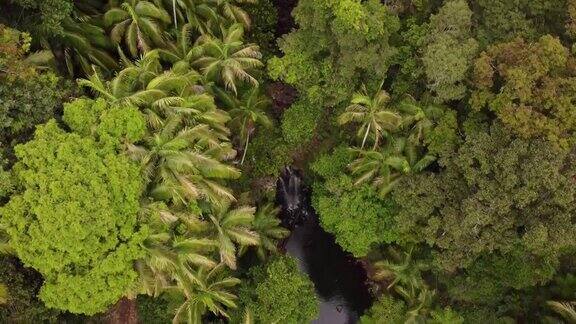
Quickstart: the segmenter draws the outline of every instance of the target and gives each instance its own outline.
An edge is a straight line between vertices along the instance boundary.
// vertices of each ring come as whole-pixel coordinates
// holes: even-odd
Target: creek
[[[285,241],[283,245],[286,253],[296,258],[301,270],[308,275],[314,284],[317,296],[320,303],[320,312],[318,318],[311,323],[317,324],[341,324],[356,323],[363,312],[370,306],[372,299],[368,290],[366,273],[361,263],[350,254],[344,251],[335,241],[333,236],[322,229],[310,201],[310,191],[303,183],[301,174],[295,169],[288,167],[283,172],[277,183],[277,199],[282,208],[281,217],[283,225],[291,230],[291,234]]]

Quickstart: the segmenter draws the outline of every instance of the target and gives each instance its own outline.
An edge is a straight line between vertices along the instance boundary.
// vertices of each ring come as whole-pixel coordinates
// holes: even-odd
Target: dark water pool
[[[320,316],[312,323],[323,324],[339,324],[356,323],[361,315],[371,305],[371,299],[366,282],[366,273],[359,262],[335,243],[333,236],[322,229],[310,204],[307,190],[301,187],[300,180],[294,180],[300,175],[289,171],[285,172],[279,183],[279,199],[283,207],[282,218],[293,231],[284,244],[287,253],[296,258],[302,271],[308,274],[315,286],[317,295],[320,302]],[[289,177],[294,178],[290,181]]]

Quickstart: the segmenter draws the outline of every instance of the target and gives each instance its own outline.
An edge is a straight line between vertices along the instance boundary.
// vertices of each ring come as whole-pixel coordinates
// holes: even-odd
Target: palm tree
[[[392,289],[406,301],[409,307],[406,316],[407,316],[406,323],[422,323],[427,318],[433,302],[435,291],[430,289],[422,277],[422,271],[428,270],[428,266],[425,262],[412,258],[413,246],[406,251],[400,252],[389,246],[386,259],[374,263],[375,271],[374,280],[386,280],[390,282],[387,288]]]
[[[236,269],[236,247],[234,242],[242,246],[255,246],[260,244],[260,239],[259,234],[252,230],[252,223],[254,219],[255,208],[251,207],[243,206],[231,210],[229,204],[219,206],[213,206],[212,211],[207,217],[212,223],[211,237],[218,242],[221,261],[232,269]]]
[[[245,159],[250,137],[256,126],[259,125],[268,128],[272,126],[272,122],[266,114],[265,111],[270,102],[266,97],[260,95],[259,88],[254,88],[240,100],[235,100],[236,104],[230,111],[232,118],[232,122],[238,126],[240,130],[240,138],[243,143],[245,143],[241,162],[242,165]]]
[[[193,93],[193,88],[202,77],[195,71],[189,70],[178,73],[171,70],[163,71],[159,58],[159,53],[156,49],[147,53],[136,62],[132,62],[121,54],[126,67],[122,70],[109,82],[103,81],[100,75],[96,70],[86,79],[79,79],[79,85],[90,88],[93,92],[104,98],[111,104],[124,105],[132,105],[143,107],[148,116],[154,116],[158,112],[151,111],[149,107],[162,107],[181,99],[181,96],[186,96]],[[156,126],[157,123],[150,123]]]
[[[401,128],[408,130],[408,141],[413,145],[424,145],[423,141],[426,136],[433,128],[437,120],[444,115],[444,110],[441,106],[431,105],[422,106],[415,102],[413,98],[409,98],[401,101],[396,107],[402,114],[402,121]]]
[[[342,125],[352,122],[359,123],[362,125],[358,130],[358,137],[363,136],[361,148],[362,150],[370,133],[374,141],[374,145],[373,149],[375,149],[381,136],[387,137],[399,128],[402,118],[398,113],[390,109],[389,104],[390,98],[387,92],[379,87],[378,91],[371,97],[363,84],[361,92],[354,94],[350,105],[346,108],[345,112],[340,115],[337,122]]]
[[[142,101],[137,99],[132,100],[126,99],[140,90],[145,89],[150,82],[162,73],[162,67],[159,61],[159,55],[157,51],[151,51],[142,56],[139,60],[133,62],[124,56],[120,50],[121,57],[126,67],[118,73],[111,81],[105,81],[93,66],[92,74],[91,72],[87,79],[79,79],[78,84],[89,89],[96,94],[113,104],[120,103],[130,103],[133,101]]]
[[[390,281],[388,289],[394,288],[403,296],[407,297],[416,295],[416,291],[420,290],[427,285],[421,276],[421,272],[427,270],[427,266],[424,262],[414,259],[412,256],[415,248],[411,247],[406,251],[400,251],[390,246],[387,250],[387,258],[374,263],[375,272],[374,279],[378,281],[385,280]]]
[[[422,157],[412,150],[414,146],[410,146],[405,138],[397,138],[388,143],[384,149],[377,151],[367,151],[360,149],[354,149],[358,156],[349,166],[353,176],[356,176],[355,185],[358,185],[369,182],[377,189],[381,197],[386,196],[395,186],[400,180],[402,175],[414,172],[420,172],[437,159],[431,155],[426,155]]]
[[[211,4],[217,7],[223,17],[227,20],[242,24],[246,28],[250,28],[251,22],[249,15],[240,7],[235,4],[238,3],[249,3],[253,4],[257,2],[257,0],[208,0]]]
[[[191,126],[198,124],[206,124],[224,141],[230,133],[229,129],[226,127],[226,123],[231,119],[227,112],[217,108],[213,97],[205,93],[201,93],[182,97],[177,96],[164,98],[153,103],[152,107],[159,112],[168,118],[172,116],[181,116],[183,121],[186,125]]]
[[[161,59],[172,64],[174,69],[178,71],[182,71],[191,69],[190,64],[202,56],[202,47],[197,45],[192,39],[192,35],[194,27],[190,22],[182,26],[178,31],[175,41],[166,43],[166,48],[158,49]]]
[[[199,67],[207,79],[223,84],[225,88],[232,91],[237,95],[237,85],[238,81],[244,81],[254,86],[258,86],[258,81],[250,73],[252,69],[263,66],[260,60],[262,56],[257,45],[253,44],[243,44],[242,40],[244,31],[243,27],[239,24],[234,24],[225,31],[222,39],[211,37],[206,37],[201,40],[201,44],[203,52],[201,57],[193,62],[193,66]]]
[[[121,4],[120,8],[116,7],[107,11],[104,16],[104,22],[107,27],[112,27],[110,31],[110,38],[116,44],[120,44],[123,39],[131,55],[135,57],[140,53],[144,53],[151,50],[154,46],[162,48],[165,44],[163,32],[164,25],[169,25],[172,21],[171,16],[162,8],[151,2],[143,0],[127,0]]]
[[[257,233],[260,239],[260,243],[257,247],[257,254],[260,259],[265,259],[268,251],[276,254],[278,240],[286,238],[291,232],[280,226],[281,221],[278,218],[279,208],[275,208],[272,204],[265,204],[257,209],[252,226],[252,230]],[[241,256],[247,250],[247,246],[242,246],[240,251]]]
[[[558,302],[560,301],[547,301],[546,303],[551,309],[562,317],[568,323],[572,324],[576,323],[576,301]]]
[[[218,183],[217,180],[238,178],[241,174],[236,168],[221,162],[219,158],[232,156],[229,144],[221,143],[208,126],[200,124],[193,127],[181,128],[182,119],[176,116],[170,118],[158,132],[151,135],[145,140],[146,144],[142,146],[127,144],[127,148],[129,155],[142,164],[145,177],[151,185],[150,194],[153,198],[160,200],[169,200],[178,205],[184,204],[199,199],[204,199],[216,204],[220,204],[234,199],[231,190]],[[227,156],[223,156],[223,152],[227,152]]]
[[[75,73],[75,66],[78,66],[85,75],[90,75],[92,72],[92,65],[94,64],[108,74],[119,68],[117,61],[109,52],[114,50],[114,46],[106,35],[104,30],[90,17],[82,16],[76,12],[76,19],[69,17],[62,21],[63,33],[58,37],[63,47],[64,59],[69,75],[74,77]]]
[[[207,0],[183,0],[181,2],[184,6],[186,21],[201,34],[212,34],[218,26],[218,24],[226,19],[219,14],[218,9],[214,3]]]
[[[202,324],[202,315],[207,311],[229,318],[226,308],[237,308],[235,301],[236,297],[229,290],[240,283],[239,279],[228,276],[225,265],[221,263],[213,268],[200,267],[195,271],[190,271],[186,273],[185,280],[177,283],[177,286],[173,287],[176,291],[180,291],[185,295],[185,300],[182,304],[176,311],[173,323],[184,323]]]

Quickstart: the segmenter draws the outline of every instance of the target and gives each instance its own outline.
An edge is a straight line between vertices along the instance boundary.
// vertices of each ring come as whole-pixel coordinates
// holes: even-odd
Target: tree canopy
[[[251,270],[251,285],[241,288],[240,300],[253,315],[256,322],[271,323],[275,322],[292,323],[299,323],[311,321],[317,316],[319,309],[312,282],[303,274],[299,270],[295,259],[285,256],[281,256],[271,260],[267,265]]]
[[[146,230],[135,223],[139,207],[139,199],[143,189],[138,167],[113,149],[103,146],[92,138],[64,131],[53,120],[38,128],[33,140],[16,148],[16,154],[19,160],[14,169],[21,192],[12,196],[10,202],[2,208],[2,221],[10,238],[10,244],[24,263],[39,271],[46,278],[39,297],[49,306],[89,315],[103,311],[131,288],[136,277],[131,262],[142,255],[141,243],[146,236]]]

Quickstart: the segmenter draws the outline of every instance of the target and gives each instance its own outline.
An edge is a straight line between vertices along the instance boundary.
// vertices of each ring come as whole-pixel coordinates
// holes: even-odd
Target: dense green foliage
[[[146,233],[137,231],[136,218],[142,185],[138,177],[138,168],[125,157],[117,155],[113,149],[101,148],[93,139],[62,130],[52,121],[37,129],[33,140],[15,149],[20,162],[15,167],[19,185],[25,188],[21,194],[12,196],[11,200],[2,210],[2,220],[11,239],[10,244],[25,264],[34,268],[44,275],[45,281],[39,296],[49,306],[80,313],[93,314],[103,310],[126,292],[131,286],[136,276],[130,263],[142,253],[139,247]]]
[[[11,153],[10,148],[28,138],[34,130],[35,125],[42,123],[53,117],[55,112],[61,108],[62,102],[67,96],[70,91],[63,80],[50,71],[42,71],[34,65],[35,55],[28,55],[31,41],[29,34],[20,32],[0,25],[0,141],[3,145],[1,154]]]
[[[466,267],[479,256],[485,253],[499,252],[506,254],[516,250],[537,264],[549,266],[557,262],[540,262],[541,258],[555,260],[565,248],[574,246],[574,228],[571,224],[576,193],[572,178],[575,173],[573,166],[574,155],[555,148],[540,140],[522,140],[510,135],[501,125],[495,124],[488,130],[468,135],[465,142],[447,164],[446,171],[441,174],[424,174],[412,177],[395,191],[395,200],[403,207],[397,215],[398,224],[407,240],[425,241],[440,248],[437,258],[438,266],[449,271],[459,267]],[[545,276],[523,284],[533,284],[549,277]],[[533,273],[542,276],[546,271]],[[512,271],[511,275],[521,274]]]
[[[388,44],[388,40],[399,28],[399,19],[377,0],[372,0],[361,3],[353,0],[336,1],[315,0],[300,2],[293,12],[299,30],[282,38],[279,44],[284,56],[270,60],[268,68],[272,78],[280,78],[286,82],[293,85],[306,96],[321,98],[320,104],[334,105],[343,102],[353,92],[363,79],[365,83],[379,82],[385,77],[390,59],[395,52],[394,48]]]
[[[317,316],[319,310],[312,282],[304,275],[300,273],[295,260],[291,257],[281,256],[272,260],[265,266],[253,269],[250,274],[250,281],[247,281],[247,286],[241,288],[240,300],[253,315],[256,322],[261,323],[302,323],[309,322]]]
[[[565,323],[576,322],[576,140],[576,0],[322,0],[282,1],[264,0],[8,0],[0,3],[0,154],[0,252],[12,255],[0,257],[0,322],[79,322],[116,318],[124,304],[139,312],[132,320],[145,323],[188,322],[302,323],[312,321],[320,312],[313,283],[279,247],[290,231],[282,227],[274,201],[276,179],[284,167],[293,164],[303,173],[320,226],[348,253],[363,260],[375,302],[361,317],[361,323]]]
[[[313,138],[318,121],[322,113],[322,107],[314,103],[307,101],[300,101],[295,103],[283,114],[282,125],[281,124],[283,136],[287,143],[293,146],[301,145],[309,141]]]
[[[40,301],[35,297],[42,284],[42,276],[32,269],[23,267],[21,263],[14,257],[10,256],[2,256],[0,259],[0,280],[6,287],[8,294],[7,300],[0,308],[0,321],[7,323],[12,322],[56,322],[59,311],[49,309]]]
[[[52,36],[57,35],[63,32],[62,23],[67,17],[69,17],[73,9],[73,2],[69,0],[10,0],[6,2],[9,2],[17,7],[8,9],[8,11],[20,12],[23,17],[22,25],[31,30],[35,35],[42,36]]]
[[[398,323],[404,323],[404,314],[406,311],[406,307],[404,302],[400,301],[388,296],[383,296],[378,300],[377,300],[361,319],[361,324],[380,324],[389,323],[393,324]]]
[[[422,59],[428,80],[428,86],[436,95],[437,100],[442,102],[462,98],[466,91],[466,86],[463,84],[478,46],[476,41],[471,36],[472,12],[464,0],[449,1],[440,9],[439,13],[430,17],[430,25],[428,33],[427,42]]]
[[[575,59],[557,38],[548,35],[541,37],[536,43],[527,43],[521,39],[489,47],[475,62],[474,81],[477,88],[471,99],[472,109],[480,110],[486,107],[497,115],[499,119],[513,131],[523,137],[540,137],[545,138],[565,148],[571,147],[574,140],[575,123],[574,112],[575,64]]]
[[[366,185],[359,187],[354,186],[352,179],[345,175],[337,175],[343,172],[347,163],[350,159],[351,153],[345,148],[339,148],[330,156],[323,156],[313,164],[313,170],[322,176],[327,178],[323,185],[315,187],[314,194],[314,206],[320,216],[320,220],[324,229],[335,235],[337,243],[346,250],[359,257],[364,256],[370,251],[372,245],[379,243],[389,243],[398,240],[397,235],[393,228],[395,210],[394,205],[390,200],[384,200],[380,199],[374,189]]]

